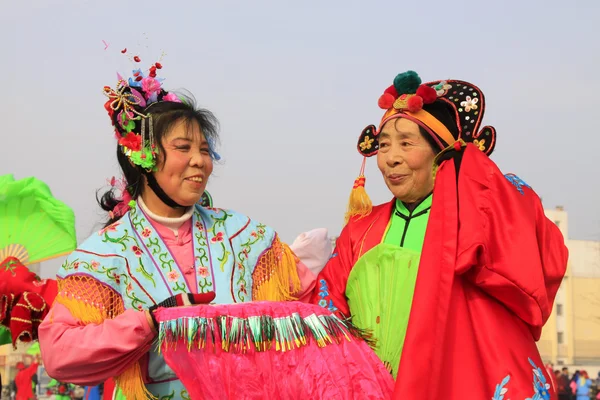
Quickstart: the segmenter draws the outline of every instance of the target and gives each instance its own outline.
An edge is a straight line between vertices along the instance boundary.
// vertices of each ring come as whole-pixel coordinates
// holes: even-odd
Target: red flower
[[[156,62],[155,65],[157,69],[162,69],[162,64],[158,62]]]
[[[243,264],[240,262],[238,262],[238,269],[243,270],[244,268]]]
[[[222,232],[218,232],[216,236],[211,239],[212,242],[215,243],[219,242],[223,242],[224,238],[223,239],[223,234]]]
[[[241,283],[240,286],[240,291],[245,294],[247,294],[246,287],[245,288],[245,283]]]
[[[247,259],[249,256],[249,254],[248,256],[249,252],[248,249],[244,248],[242,252]]]
[[[134,246],[131,247],[131,249],[137,257],[141,257],[143,253],[142,249],[139,247],[134,245]]]
[[[252,231],[251,234],[252,237],[256,238],[258,236],[256,231]]]
[[[265,232],[264,228],[259,228],[258,232],[261,234],[264,234]]]
[[[136,134],[132,132],[128,132],[126,136],[119,139],[119,144],[133,151],[137,151],[141,150],[141,136]]]
[[[79,266],[80,263],[79,262],[75,262],[73,265],[74,269],[77,270]]]
[[[117,273],[113,273],[113,278],[114,278],[116,283],[119,284],[120,284],[120,277]]]
[[[114,114],[114,110],[112,109],[111,104],[114,100],[113,99],[109,99],[104,105],[105,110],[106,110],[111,118],[112,118],[113,114]]]
[[[137,308],[140,312],[141,310],[142,312],[143,308],[141,304],[139,304],[138,303]]]
[[[139,56],[134,56],[133,59],[135,62],[140,62],[141,60]]]
[[[147,227],[142,231],[141,235],[146,238],[150,237],[152,233],[152,230],[149,228]]]
[[[203,227],[204,228],[201,222],[199,221],[197,221],[195,225],[198,230],[203,231]]]

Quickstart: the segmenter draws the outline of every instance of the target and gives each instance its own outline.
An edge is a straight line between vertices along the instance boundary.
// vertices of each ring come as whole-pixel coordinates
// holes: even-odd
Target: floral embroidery
[[[328,299],[329,295],[328,287],[327,283],[325,279],[322,279],[319,281],[320,285],[319,297],[321,297],[321,300],[319,301],[319,305],[324,308],[326,308],[330,311],[333,312],[338,311],[338,308],[334,306],[332,299]]]
[[[478,106],[477,107],[478,99],[479,98],[472,98],[469,96],[467,96],[465,101],[461,102],[460,104],[464,109],[466,112],[470,112],[472,110],[477,110]]]
[[[206,278],[209,276],[209,272],[207,267],[199,267],[198,270],[198,275],[202,278]]]
[[[73,268],[76,270],[78,270],[80,263],[78,262],[74,262],[73,264]]]
[[[146,227],[141,233],[141,235],[145,238],[151,237],[152,231],[150,228]]]
[[[178,272],[174,270],[167,274],[168,276],[168,280],[171,282],[177,282],[180,276]]]
[[[197,219],[195,226],[197,230],[193,232],[196,239],[197,245],[195,248],[195,264],[198,268],[198,275],[201,279],[198,279],[198,293],[205,293],[211,291],[213,286],[212,280],[210,277],[210,273],[209,269],[210,261],[207,254],[208,248],[206,237],[206,231],[199,212],[196,209],[194,217]],[[206,276],[202,275],[206,272]]]
[[[143,252],[141,248],[135,245],[130,248],[137,257],[141,257],[143,254]]]
[[[239,278],[236,283],[239,287],[237,295],[240,300],[245,301],[245,296],[243,296],[248,294],[246,289],[247,283],[245,277],[246,263],[252,250],[252,246],[264,239],[266,230],[266,226],[260,223],[257,227],[256,235],[249,235],[251,236],[246,242],[241,244],[241,251],[237,255],[237,265],[239,273]]]
[[[100,263],[96,261],[92,261],[90,264],[90,267],[95,271],[97,271],[99,266],[100,266]]]
[[[477,140],[477,139],[473,141],[473,144],[477,147],[478,147],[480,151],[485,151],[485,139]]]
[[[214,243],[223,242],[224,238],[223,236],[223,232],[219,232],[210,240]]]
[[[507,179],[515,186],[522,196],[524,193],[523,187],[526,187],[530,189],[532,188],[520,178],[514,174],[510,173],[512,174],[506,174],[505,177]]]
[[[446,81],[442,81],[433,87],[436,91],[437,96],[439,97],[444,95],[448,90],[452,88],[452,85],[448,84]]]
[[[372,144],[374,141],[375,140],[371,138],[367,135],[366,137],[365,135],[364,141],[359,144],[361,151],[365,151],[371,149],[372,145]]]
[[[525,399],[526,400],[550,400],[550,385],[547,381],[543,371],[529,358],[527,359],[532,367],[533,375],[533,386],[534,392],[532,396]],[[504,378],[500,384],[496,385],[496,388],[492,400],[505,400],[505,396],[509,390],[507,386],[511,378],[510,374]]]

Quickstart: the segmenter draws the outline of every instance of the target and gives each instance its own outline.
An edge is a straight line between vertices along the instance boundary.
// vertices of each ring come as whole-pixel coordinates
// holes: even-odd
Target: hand
[[[216,296],[215,292],[211,292],[199,294],[195,294],[189,293],[172,296],[157,304],[149,308],[146,314],[147,318],[150,317],[152,323],[149,325],[155,330],[159,326],[154,316],[154,311],[159,308],[169,308],[174,307],[189,306],[197,304],[209,304]]]

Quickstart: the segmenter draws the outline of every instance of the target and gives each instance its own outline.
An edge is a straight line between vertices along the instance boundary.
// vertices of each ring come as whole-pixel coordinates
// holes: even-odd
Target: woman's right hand
[[[146,310],[146,318],[149,318],[149,324],[155,334],[158,328],[158,324],[154,316],[154,311],[160,308],[166,308],[188,306],[199,304],[208,304],[214,300],[216,295],[213,291],[205,293],[197,294],[187,293],[174,295],[153,306]]]

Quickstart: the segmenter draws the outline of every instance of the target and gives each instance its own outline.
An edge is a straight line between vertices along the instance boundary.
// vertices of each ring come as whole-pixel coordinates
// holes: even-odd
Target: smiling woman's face
[[[432,192],[434,183],[433,174],[433,166],[435,154],[427,141],[420,132],[417,124],[405,118],[397,118],[386,122],[379,135],[379,150],[377,156],[377,163],[386,184],[396,198],[407,204],[419,202]]]

